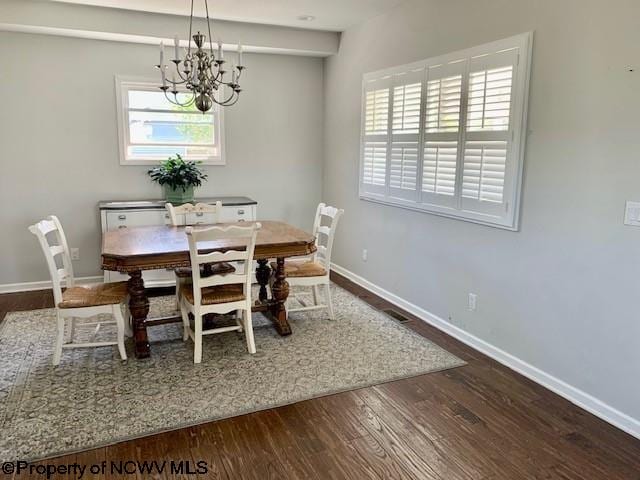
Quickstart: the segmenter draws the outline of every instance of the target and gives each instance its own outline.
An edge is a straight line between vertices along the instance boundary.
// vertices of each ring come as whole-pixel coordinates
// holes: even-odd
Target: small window
[[[366,74],[363,79],[362,109],[361,158],[359,196],[363,199],[514,230],[518,229],[518,215],[525,132],[532,35],[528,33],[488,44],[426,60]]]
[[[203,114],[193,105],[184,107],[171,103],[153,81],[131,80],[116,76],[116,91],[118,115],[118,124],[120,147],[120,164],[125,165],[156,164],[176,154],[180,154],[185,160],[199,161],[211,165],[225,165],[223,144],[222,121],[222,111],[217,105],[208,112]],[[187,92],[178,94],[179,101],[186,102],[190,96]]]

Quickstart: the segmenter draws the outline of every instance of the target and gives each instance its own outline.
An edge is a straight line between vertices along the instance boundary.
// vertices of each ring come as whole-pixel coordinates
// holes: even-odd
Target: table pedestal
[[[129,272],[128,288],[129,296],[129,308],[132,318],[132,327],[135,346],[135,354],[136,358],[148,358],[150,355],[150,350],[145,322],[149,309],[149,303],[144,286],[144,282],[141,270],[137,270]]]
[[[267,259],[258,260],[258,266],[256,270],[256,278],[260,286],[259,295],[252,309],[255,312],[261,312],[271,320],[277,332],[283,336],[291,335],[292,331],[287,319],[285,303],[289,293],[289,285],[285,277],[285,258],[276,258],[276,269],[271,287],[272,293],[272,298],[268,298],[268,292],[267,287],[271,279],[271,270]],[[180,316],[157,319],[147,319],[149,308],[149,302],[145,289],[141,270],[129,271],[128,287],[129,297],[129,307],[132,317],[132,327],[135,345],[135,356],[139,359],[147,358],[151,355],[147,332],[147,326],[156,325],[172,322],[182,322]]]
[[[254,306],[252,311],[258,311],[263,313],[272,321],[275,328],[278,333],[283,336],[291,335],[292,331],[287,319],[285,303],[289,293],[289,285],[286,280],[285,271],[285,259],[279,256],[276,261],[276,269],[273,282],[271,288],[273,298],[268,299],[267,288],[271,275],[271,268],[269,267],[267,258],[258,260],[258,266],[256,269],[256,278],[260,286],[259,297]]]

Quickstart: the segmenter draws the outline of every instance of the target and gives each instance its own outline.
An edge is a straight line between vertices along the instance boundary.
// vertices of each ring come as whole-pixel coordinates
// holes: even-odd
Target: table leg
[[[145,291],[143,278],[140,270],[129,272],[128,288],[129,296],[129,309],[132,316],[132,327],[135,344],[135,354],[136,358],[148,358],[150,355],[150,349],[145,322],[149,309],[149,302]]]
[[[271,273],[271,269],[268,264],[268,259],[257,259],[258,265],[256,271],[256,279],[260,286],[259,294],[259,298],[260,302],[265,302],[267,299],[267,285],[269,282]]]
[[[272,288],[273,302],[271,308],[272,319],[277,332],[283,336],[292,334],[291,328],[288,322],[285,304],[287,298],[289,294],[289,285],[286,280],[285,269],[285,258],[278,257],[276,263],[275,279]]]

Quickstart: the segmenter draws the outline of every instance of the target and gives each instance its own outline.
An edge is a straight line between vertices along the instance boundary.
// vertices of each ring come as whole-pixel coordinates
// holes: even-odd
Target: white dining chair
[[[122,361],[127,359],[124,343],[125,334],[131,335],[128,321],[123,317],[122,308],[129,314],[126,305],[127,296],[127,282],[121,282],[81,286],[75,285],[73,269],[69,249],[63,229],[57,217],[50,216],[28,228],[37,237],[46,259],[53,286],[53,291],[57,320],[57,330],[53,358],[53,365],[59,365],[63,349],[109,346],[117,345]],[[95,327],[92,339],[93,341],[102,324],[116,324],[116,339],[112,341],[94,341],[82,343],[74,341],[76,328],[85,327]],[[114,320],[100,320],[93,322],[86,321],[80,322],[80,319],[86,319],[103,314],[110,315]],[[68,319],[70,323],[70,335],[69,342],[65,343],[65,323]],[[66,290],[62,290],[62,281],[65,282]]]
[[[252,263],[257,233],[261,226],[258,222],[247,226],[229,225],[198,229],[187,227],[186,234],[188,238],[192,272],[192,282],[181,284],[180,305],[184,331],[183,338],[186,342],[190,337],[194,342],[194,363],[200,363],[202,358],[202,340],[204,335],[222,333],[232,331],[244,331],[248,350],[252,354],[256,352],[252,323],[251,280]],[[227,326],[203,330],[203,314],[224,314],[236,310],[235,318],[237,325]],[[237,267],[232,273],[213,275],[205,278],[201,276],[201,266],[208,263],[234,261]],[[204,243],[213,241],[229,241],[243,249],[205,253],[200,247]],[[195,328],[191,328],[189,313],[193,316]]]
[[[285,277],[291,287],[299,286],[312,288],[313,305],[308,305],[300,296],[290,295],[286,307],[287,313],[327,308],[330,320],[334,320],[334,313],[330,290],[330,277],[331,255],[336,228],[344,210],[333,207],[320,203],[317,209],[313,229],[313,233],[316,239],[316,251],[312,256],[298,259],[286,259],[285,264]],[[324,286],[326,303],[320,303],[320,286]],[[293,308],[290,301],[292,297],[302,306]],[[276,268],[275,262],[271,264],[274,273]]]
[[[190,203],[174,206],[170,203],[166,203],[165,207],[169,215],[171,225],[176,226],[185,225],[214,224],[220,222],[220,216],[222,205],[221,201],[218,201],[214,204],[198,203],[194,205]],[[235,267],[225,261],[219,263],[203,265],[201,268],[201,276],[204,277],[217,274],[230,273],[234,271]],[[192,275],[191,267],[182,267],[174,269],[176,281],[176,307],[180,309],[180,288],[183,283],[191,281]]]

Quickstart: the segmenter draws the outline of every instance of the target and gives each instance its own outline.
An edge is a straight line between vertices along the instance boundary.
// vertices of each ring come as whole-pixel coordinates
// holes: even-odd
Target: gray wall
[[[97,202],[102,199],[124,199],[161,198],[161,190],[146,177],[147,167],[119,166],[114,74],[156,77],[157,72],[150,66],[156,61],[157,49],[150,46],[14,33],[0,33],[0,89],[3,93],[0,120],[1,167],[0,178],[1,225],[0,248],[1,255],[0,284],[47,280],[48,272],[36,240],[26,229],[29,224],[50,214],[57,214],[63,223],[71,246],[80,247],[81,260],[74,265],[78,276],[99,275],[100,229]],[[236,105],[226,110],[226,138],[227,166],[205,167],[210,179],[197,195],[246,195],[258,201],[258,217],[264,219],[282,219],[309,229],[321,194],[322,156],[323,61],[319,58],[253,54],[247,54],[243,97]]]
[[[640,66],[639,2],[632,0],[601,1],[595,0],[414,0],[343,34],[339,53],[325,62],[325,161],[323,200],[346,209],[334,247],[335,262],[392,292],[487,341],[640,420],[640,323],[637,313],[640,229],[622,226],[625,199],[640,200],[640,116],[640,69],[628,74],[626,65]],[[521,226],[518,233],[362,201],[357,198],[361,83],[363,73],[462,49],[530,30],[535,30]],[[467,309],[468,292],[478,293],[478,310],[470,313]],[[368,248],[368,262],[361,261],[361,249]]]

